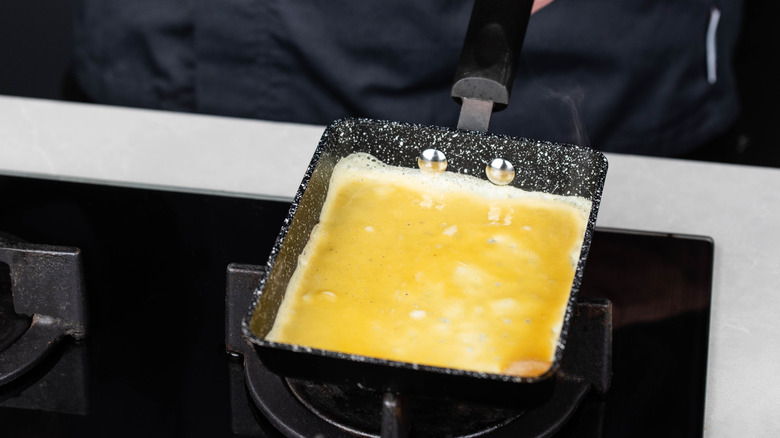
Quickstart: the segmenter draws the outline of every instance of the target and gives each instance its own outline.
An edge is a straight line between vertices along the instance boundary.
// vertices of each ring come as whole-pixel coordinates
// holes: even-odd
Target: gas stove
[[[377,417],[378,395],[349,388],[283,379],[263,369],[240,347],[241,337],[231,339],[229,279],[242,272],[251,289],[252,276],[260,274],[290,205],[283,202],[0,176],[3,207],[0,211],[0,231],[15,238],[2,241],[0,248],[42,248],[74,262],[81,298],[45,298],[43,302],[75,301],[86,310],[76,326],[84,330],[67,330],[35,365],[0,383],[0,429],[3,437],[38,436],[120,436],[296,436],[290,421],[303,421],[314,435],[321,420],[345,436],[371,436]],[[713,248],[709,238],[599,228],[594,237],[580,295],[585,303],[609,301],[612,307],[612,373],[608,391],[587,390],[559,428],[537,427],[536,436],[702,436]],[[416,436],[518,436],[513,426],[536,414],[499,406],[481,406],[433,397],[412,404],[432,406],[432,410],[414,413],[419,422]],[[0,303],[15,322],[0,332],[0,361],[32,325],[36,311],[21,307],[11,296],[15,263],[4,258],[0,264]],[[328,408],[351,419],[323,419]],[[61,270],[62,284],[73,284]],[[281,412],[269,411],[268,406],[281,406]],[[44,307],[39,313],[46,316],[53,311]],[[443,422],[455,427],[435,429]]]

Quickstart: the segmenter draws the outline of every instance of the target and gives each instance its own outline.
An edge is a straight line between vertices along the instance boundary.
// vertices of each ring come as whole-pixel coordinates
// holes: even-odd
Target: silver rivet
[[[512,182],[515,176],[515,170],[512,164],[507,160],[500,158],[494,158],[486,167],[486,175],[491,182],[497,185],[506,185]]]
[[[418,165],[421,170],[437,173],[446,171],[447,165],[447,159],[444,153],[436,149],[431,148],[423,151],[418,158]]]

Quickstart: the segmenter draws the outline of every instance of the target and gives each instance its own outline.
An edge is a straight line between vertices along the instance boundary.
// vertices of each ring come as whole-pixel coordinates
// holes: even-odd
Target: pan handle
[[[508,105],[512,84],[533,4],[533,0],[475,0],[460,59],[457,68],[450,96],[460,104],[465,99],[493,102],[492,111],[499,111]]]

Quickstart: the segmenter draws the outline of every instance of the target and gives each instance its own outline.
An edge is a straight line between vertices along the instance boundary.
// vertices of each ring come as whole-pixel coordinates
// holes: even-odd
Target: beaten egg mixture
[[[334,170],[320,220],[298,262],[268,340],[385,359],[443,367],[532,377],[545,373],[552,364],[588,219],[590,200],[526,192],[516,188],[495,186],[478,178],[447,172],[436,174],[384,165],[368,154],[354,154],[341,160]]]

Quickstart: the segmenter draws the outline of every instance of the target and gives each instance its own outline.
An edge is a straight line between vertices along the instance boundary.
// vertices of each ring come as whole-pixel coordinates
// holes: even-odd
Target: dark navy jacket
[[[361,0],[81,0],[77,10],[74,70],[78,83],[92,100],[101,103],[324,125],[340,117],[357,116],[455,127],[459,108],[448,96],[472,6],[471,1]],[[723,133],[736,118],[738,103],[731,62],[740,21],[741,0],[556,0],[531,18],[509,109],[493,115],[490,131],[539,139],[586,144],[601,150],[676,157]]]

